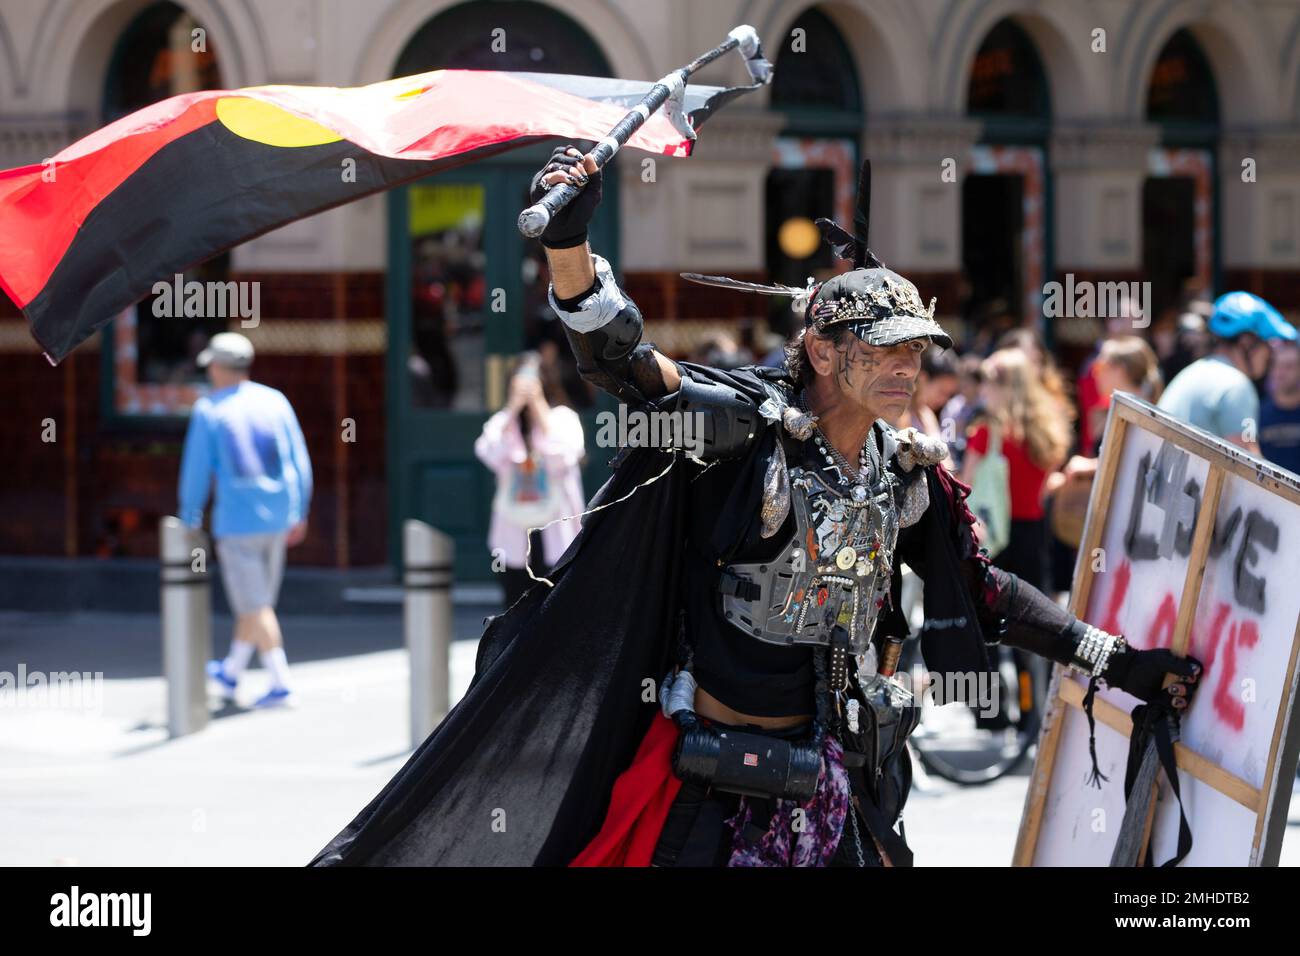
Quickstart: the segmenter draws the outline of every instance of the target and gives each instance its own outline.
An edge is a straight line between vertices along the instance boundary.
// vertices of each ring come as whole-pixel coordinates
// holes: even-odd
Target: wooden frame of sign
[[[1087,614],[1095,583],[1098,546],[1114,521],[1128,521],[1128,542],[1141,521],[1127,515],[1114,516],[1117,472],[1136,429],[1151,433],[1164,443],[1208,463],[1203,492],[1195,510],[1194,529],[1165,517],[1187,550],[1190,530],[1190,547],[1175,620],[1170,599],[1165,598],[1165,635],[1172,621],[1171,649],[1182,656],[1189,651],[1213,538],[1222,552],[1225,531],[1216,521],[1229,479],[1238,479],[1279,498],[1278,507],[1296,509],[1296,527],[1300,527],[1300,477],[1266,464],[1233,445],[1177,421],[1151,405],[1123,392],[1114,394],[1108,416],[1102,454],[1090,498],[1086,522],[1074,573],[1070,610],[1080,618]],[[1256,626],[1243,621],[1241,634],[1257,638],[1248,647],[1270,645],[1278,664],[1285,659],[1285,671],[1280,677],[1278,706],[1271,716],[1272,731],[1265,763],[1248,774],[1234,773],[1181,740],[1174,745],[1185,802],[1189,797],[1187,779],[1210,788],[1254,815],[1253,840],[1247,855],[1245,846],[1223,846],[1224,862],[1253,865],[1277,865],[1300,746],[1300,720],[1296,720],[1297,659],[1300,648],[1300,612],[1284,634],[1279,626],[1259,639]],[[1087,684],[1059,664],[1054,668],[1035,763],[1013,859],[1014,866],[1070,864],[1073,846],[1051,853],[1039,853],[1049,840],[1078,841],[1080,815],[1076,807],[1073,832],[1066,834],[1058,817],[1056,831],[1044,830],[1050,794],[1069,793],[1074,780],[1053,791],[1053,779],[1061,761],[1062,729],[1072,713],[1080,713]],[[1201,707],[1240,708],[1233,700],[1220,696],[1232,693],[1227,674],[1215,689],[1215,664],[1198,654],[1207,666],[1186,721]],[[1097,694],[1093,707],[1099,737],[1104,727],[1123,735],[1125,756],[1133,723],[1127,710]],[[1165,478],[1143,457],[1131,511],[1141,516],[1141,481],[1156,485]],[[1300,539],[1277,546],[1277,525],[1265,518],[1256,525],[1271,524],[1273,549],[1279,557],[1300,558]],[[1140,859],[1145,859],[1157,810],[1154,799],[1147,815]],[[1242,577],[1242,553],[1250,547],[1251,512],[1236,560],[1237,578]],[[1105,786],[1116,790],[1123,806],[1124,764]],[[1112,592],[1111,610],[1139,597],[1121,592],[1117,599]],[[1283,595],[1285,616],[1293,605],[1300,609],[1300,595]],[[1101,839],[1113,848],[1117,827],[1103,824],[1100,830],[1113,834]],[[1177,820],[1178,806],[1170,795],[1163,810]],[[1199,833],[1193,822],[1194,854],[1196,839],[1213,841],[1214,833]],[[1099,843],[1088,853],[1089,863],[1098,864]],[[1204,808],[1220,798],[1202,790]],[[1289,654],[1284,657],[1278,644],[1290,636]],[[1240,514],[1233,514],[1225,523],[1235,531]],[[1256,547],[1245,560],[1256,562],[1261,554]],[[1249,488],[1239,488],[1237,493],[1259,496]],[[1237,827],[1239,843],[1247,831]],[[1263,778],[1259,784],[1242,776]],[[1263,606],[1262,583],[1257,596]],[[1102,621],[1084,618],[1101,627]],[[1300,574],[1291,578],[1300,586]]]

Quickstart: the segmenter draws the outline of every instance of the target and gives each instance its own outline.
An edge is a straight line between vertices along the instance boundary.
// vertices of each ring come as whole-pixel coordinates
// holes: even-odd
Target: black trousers
[[[512,568],[506,567],[502,573],[502,582],[504,593],[504,607],[508,608],[513,605],[534,582],[525,569],[521,568]],[[545,572],[534,572],[540,574]]]
[[[531,586],[536,582],[530,577],[527,569],[506,567],[502,573],[502,583],[504,591],[504,607],[509,608]],[[545,560],[540,531],[534,531],[531,536],[531,560],[530,565],[535,575],[541,577],[548,573],[549,568]]]

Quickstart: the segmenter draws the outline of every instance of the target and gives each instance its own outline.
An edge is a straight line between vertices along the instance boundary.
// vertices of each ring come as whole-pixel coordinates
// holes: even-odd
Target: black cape
[[[382,790],[309,864],[314,865],[566,865],[598,833],[616,777],[629,765],[657,710],[656,688],[675,659],[687,495],[700,466],[660,450],[632,449],[588,506],[611,505],[592,514],[550,574],[554,587],[536,583],[503,614],[490,619],[479,645],[475,676],[467,693]],[[962,587],[925,587],[926,614],[959,624],[924,633],[923,651],[931,671],[988,669],[974,605]],[[908,532],[927,541],[927,579],[949,575],[955,586],[961,546],[947,498],[931,468],[926,469],[932,507]],[[763,474],[781,426],[769,423],[740,464],[739,479],[713,530],[715,541],[749,524],[759,506]],[[730,384],[762,403],[764,380],[790,383],[781,369],[751,368],[726,371],[680,362],[684,374]]]

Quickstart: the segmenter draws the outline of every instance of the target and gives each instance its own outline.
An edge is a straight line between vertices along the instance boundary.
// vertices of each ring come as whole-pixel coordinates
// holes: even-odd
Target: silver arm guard
[[[654,411],[680,414],[680,426],[655,430],[663,439],[659,447],[687,449],[705,461],[739,457],[754,439],[762,422],[755,403],[743,393],[724,384],[693,377],[689,370],[679,367],[682,383],[676,392],[665,395],[662,377],[651,343],[641,344],[644,321],[634,302],[617,285],[608,262],[601,256],[593,254],[597,288],[571,311],[559,305],[552,286],[547,292],[551,306],[562,319],[582,377],[621,400]]]

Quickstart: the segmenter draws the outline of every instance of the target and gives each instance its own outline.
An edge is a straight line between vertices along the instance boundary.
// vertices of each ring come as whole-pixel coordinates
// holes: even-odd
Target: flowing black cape
[[[701,467],[663,451],[641,447],[630,452],[590,504],[611,506],[587,516],[582,530],[549,575],[555,586],[534,585],[503,614],[492,618],[480,641],[475,677],[467,693],[382,790],[314,859],[310,865],[565,865],[578,854],[600,829],[615,779],[629,765],[656,709],[656,688],[675,658],[688,486]],[[950,621],[954,604],[965,612],[962,626],[925,634],[924,653],[932,671],[987,669],[974,606],[963,588],[937,586],[925,588],[927,616],[933,604]],[[768,424],[739,467],[738,479],[711,535],[716,542],[744,528],[759,507],[763,472],[781,426]],[[928,468],[932,506],[912,532],[933,541],[926,579],[947,577],[955,585],[959,548],[946,495]],[[733,385],[760,402],[766,397],[761,381],[781,374],[771,369],[720,370],[679,362],[686,373]],[[613,502],[667,469],[664,475],[636,490],[629,500]]]

